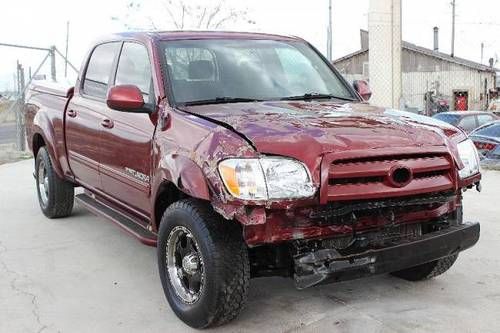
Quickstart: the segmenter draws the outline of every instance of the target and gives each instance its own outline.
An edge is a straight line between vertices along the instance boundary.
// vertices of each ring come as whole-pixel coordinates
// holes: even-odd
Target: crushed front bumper
[[[438,259],[452,255],[471,247],[478,241],[480,232],[480,223],[465,223],[460,225],[452,226],[446,229],[422,235],[419,239],[403,242],[390,246],[376,249],[372,249],[359,253],[344,256],[334,249],[322,249],[311,252],[299,254],[294,257],[295,272],[294,276],[296,287],[302,289],[315,285],[353,279],[369,275],[392,272],[415,266]]]

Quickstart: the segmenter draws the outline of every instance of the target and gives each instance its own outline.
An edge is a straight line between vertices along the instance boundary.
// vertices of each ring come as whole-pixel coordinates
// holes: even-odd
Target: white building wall
[[[494,76],[490,73],[473,70],[455,70],[451,71],[431,72],[415,72],[403,73],[402,78],[403,103],[408,107],[416,108],[422,111],[425,107],[424,95],[426,91],[432,90],[436,88],[436,82],[438,82],[438,91],[449,102],[450,110],[454,110],[454,105],[453,92],[459,90],[468,92],[469,110],[484,110],[486,106],[486,97],[484,94],[485,79],[487,79],[488,90],[494,87]]]

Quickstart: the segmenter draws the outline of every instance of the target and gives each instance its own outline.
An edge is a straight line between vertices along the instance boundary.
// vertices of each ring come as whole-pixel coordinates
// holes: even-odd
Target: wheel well
[[[173,203],[181,199],[188,197],[185,193],[181,191],[171,182],[166,181],[161,184],[156,196],[155,204],[154,208],[155,212],[155,223],[158,230],[164,211]]]
[[[40,148],[46,145],[46,144],[43,138],[40,134],[36,133],[33,137],[32,146],[33,154],[36,159],[36,157]]]

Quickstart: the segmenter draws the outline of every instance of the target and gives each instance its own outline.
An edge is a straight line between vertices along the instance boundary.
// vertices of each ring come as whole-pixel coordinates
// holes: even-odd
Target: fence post
[[[50,49],[49,53],[50,53],[51,74],[51,79],[54,81],[56,81],[56,48],[55,46],[51,46]]]
[[[24,75],[25,75],[23,66],[18,62],[17,66],[17,70],[19,83],[19,100],[15,102],[18,104],[16,110],[16,146],[17,150],[21,151],[25,151],[25,130],[23,112],[24,102],[25,98],[24,94],[25,84],[25,79]]]

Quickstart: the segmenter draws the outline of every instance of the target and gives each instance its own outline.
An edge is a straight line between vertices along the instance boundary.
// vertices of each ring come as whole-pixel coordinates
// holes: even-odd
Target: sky
[[[12,1],[4,0],[8,5],[3,4],[0,14],[0,43],[7,43],[46,47],[54,45],[64,53],[66,34],[66,22],[70,20],[69,60],[79,68],[87,50],[93,41],[102,35],[126,30],[125,24],[147,27],[150,17],[162,28],[171,28],[168,15],[161,6],[169,0],[143,0],[141,11],[127,11],[129,0],[20,0]],[[256,23],[250,24],[243,20],[225,25],[226,30],[267,32],[299,36],[309,41],[325,54],[328,17],[328,0],[226,0],[227,6],[247,12],[246,17]],[[481,62],[481,43],[485,44],[483,63],[487,64],[488,58],[500,55],[500,0],[456,0],[456,29],[455,56]],[[451,0],[402,0],[402,32],[404,40],[425,47],[432,48],[433,40],[432,28],[437,25],[440,29],[440,50],[449,54],[451,46]],[[333,0],[333,57],[337,58],[360,49],[359,29],[367,29],[369,0]],[[30,66],[33,71],[44,58],[44,52],[19,50],[0,46],[0,91],[12,88],[17,58],[27,70]],[[61,58],[57,58],[58,77],[63,75],[63,63]],[[184,0],[192,5],[219,0]],[[49,74],[49,66],[43,66],[42,73]],[[74,80],[74,74],[70,68],[69,80]],[[120,17],[113,21],[112,17]]]

